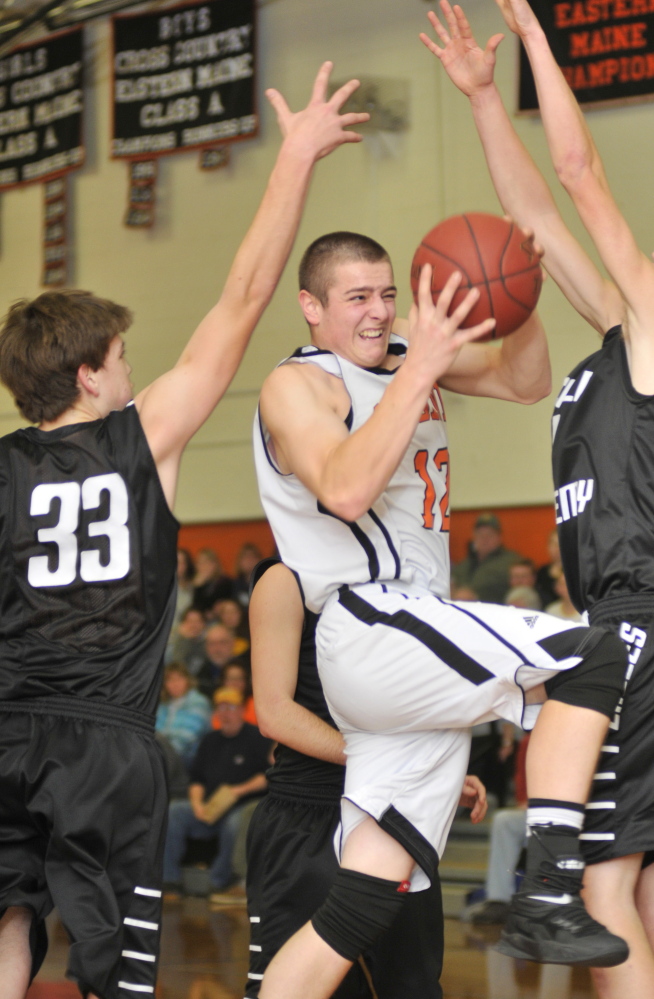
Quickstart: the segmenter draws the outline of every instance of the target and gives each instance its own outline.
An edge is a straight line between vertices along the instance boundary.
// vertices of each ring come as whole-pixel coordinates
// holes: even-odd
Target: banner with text
[[[188,150],[253,136],[258,132],[258,118],[255,113],[254,0],[214,0],[204,4],[166,9],[165,13],[114,17],[113,100],[114,121],[112,144],[112,157],[144,157]]]
[[[532,0],[532,6],[546,34],[555,57],[579,103],[585,106],[646,99],[654,93],[654,0],[567,0],[563,2],[548,0]],[[519,111],[530,111],[538,108],[535,86],[526,53],[520,46]]]
[[[83,30],[79,28],[49,37],[32,46],[19,48],[0,60],[0,189],[42,180],[80,167],[85,159],[82,141],[83,82]]]

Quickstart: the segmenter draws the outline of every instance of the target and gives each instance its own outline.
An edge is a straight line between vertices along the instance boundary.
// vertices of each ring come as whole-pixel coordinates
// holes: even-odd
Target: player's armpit
[[[264,383],[259,401],[262,421],[272,440],[275,460],[283,474],[294,473],[313,494],[322,500],[321,488],[324,468],[329,456],[336,446],[349,436],[345,423],[350,406],[350,400],[341,380],[310,363],[295,363],[291,362],[275,369]]]

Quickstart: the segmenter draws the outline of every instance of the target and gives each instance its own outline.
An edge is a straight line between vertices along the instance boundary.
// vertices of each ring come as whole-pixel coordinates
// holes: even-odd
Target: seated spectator
[[[155,730],[164,736],[186,765],[190,765],[201,738],[211,729],[211,705],[207,698],[195,689],[195,682],[184,663],[171,663],[165,670],[160,704],[157,711]]]
[[[236,661],[227,664],[223,671],[223,687],[236,690],[241,694],[244,704],[244,721],[254,725],[258,724],[256,716],[252,691],[251,675],[244,665]],[[212,718],[212,727],[215,731],[221,727],[220,714],[216,706]]]
[[[500,521],[493,513],[484,513],[477,518],[473,531],[473,536],[469,545],[469,556],[453,567],[452,578],[454,588],[466,587],[473,591],[480,601],[502,604],[509,589],[509,570],[511,565],[520,560],[521,556],[516,552],[506,549],[502,543],[502,531]]]
[[[526,842],[526,811],[527,801],[525,767],[529,734],[520,743],[516,759],[515,780],[515,795],[517,807],[498,810],[492,817],[489,860],[485,888],[486,899],[466,907],[461,917],[464,921],[479,925],[505,923],[508,914],[511,897],[515,890],[515,876],[521,852]]]
[[[177,553],[177,587],[176,608],[173,620],[173,629],[178,626],[185,611],[193,604],[193,582],[195,574],[195,566],[190,552],[186,549],[178,548]]]
[[[215,623],[208,628],[205,635],[204,648],[204,659],[197,673],[198,689],[208,698],[212,701],[214,691],[223,684],[223,671],[228,662],[235,658],[235,637],[232,631],[223,624]],[[246,656],[242,655],[238,660],[246,666]]]
[[[536,591],[536,568],[533,560],[526,558],[522,558],[509,567],[509,590],[520,587],[527,587]],[[542,609],[542,604],[539,597],[539,605],[537,609]]]
[[[262,552],[256,544],[248,542],[241,547],[237,556],[235,568],[234,591],[234,597],[242,607],[247,608],[249,604],[249,598],[250,582],[253,570],[263,557]],[[247,614],[245,618],[247,625]]]
[[[233,594],[233,580],[224,574],[219,557],[212,549],[204,548],[197,555],[195,560],[196,568],[196,574],[194,579],[193,604],[204,612],[208,611],[216,601],[231,598]]]
[[[180,662],[185,664],[191,675],[196,676],[205,659],[205,634],[206,622],[201,611],[194,607],[189,607],[183,614],[180,622],[176,630],[172,635],[166,655],[166,662]]]
[[[242,813],[254,796],[262,794],[266,788],[265,772],[268,767],[269,741],[262,736],[257,728],[244,721],[242,696],[235,689],[223,689],[215,694],[221,716],[221,729],[205,736],[201,742],[190,770],[190,782],[187,801],[170,801],[169,820],[164,853],[164,890],[168,898],[182,893],[181,864],[189,838],[215,840],[218,844],[218,850],[210,868],[212,891],[223,892],[232,882],[232,853],[238,835]],[[234,802],[217,818],[211,821],[212,797],[219,791]]]
[[[505,597],[505,604],[525,609],[537,610],[541,610],[541,603],[537,592],[532,586],[521,585],[511,588]]]
[[[249,632],[245,624],[247,616],[242,606],[235,599],[224,599],[216,602],[209,613],[210,620],[223,624],[231,630],[235,637],[235,655],[240,655],[248,651],[250,646],[249,637]]]
[[[561,567],[554,584],[554,589],[559,599],[550,604],[546,608],[546,612],[560,618],[573,621],[582,621],[582,616],[576,609],[572,603],[570,598],[566,580]]]
[[[556,528],[549,533],[547,544],[550,561],[538,569],[536,577],[536,588],[541,600],[542,607],[546,607],[559,598],[554,587],[562,568],[559,545],[558,533]]]

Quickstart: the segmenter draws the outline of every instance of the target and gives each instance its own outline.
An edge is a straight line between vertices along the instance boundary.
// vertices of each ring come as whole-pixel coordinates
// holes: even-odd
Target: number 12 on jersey
[[[81,485],[76,482],[43,483],[35,487],[31,494],[30,515],[34,517],[49,515],[54,500],[60,500],[59,518],[55,526],[37,529],[38,542],[56,544],[58,552],[58,563],[56,569],[50,570],[48,555],[32,556],[28,562],[28,581],[32,587],[61,586],[70,584],[76,580],[79,554],[79,575],[84,582],[100,582],[120,579],[126,576],[130,567],[130,547],[127,523],[129,509],[127,489],[121,476],[116,472],[88,477]],[[80,509],[91,510],[99,508],[104,490],[109,494],[109,511],[106,519],[92,522],[87,527],[89,537],[107,536],[110,556],[106,565],[101,562],[99,550],[92,548],[78,552],[78,538],[76,534],[79,522]]]
[[[422,516],[424,529],[433,530],[435,525],[434,509],[437,496],[436,483],[432,477],[431,464],[429,460],[429,454],[427,450],[418,450],[414,457],[414,469],[424,484],[425,488]],[[443,469],[445,469],[445,491],[439,502],[441,517],[440,532],[449,532],[450,528],[449,493],[449,448],[440,448],[433,457],[433,463],[440,476],[441,483],[443,476]]]

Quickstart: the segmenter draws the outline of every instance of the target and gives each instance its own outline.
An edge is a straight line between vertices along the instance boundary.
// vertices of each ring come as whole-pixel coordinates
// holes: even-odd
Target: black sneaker
[[[579,894],[554,894],[532,881],[513,897],[507,922],[496,950],[507,956],[550,964],[564,964],[597,967],[609,967],[621,964],[628,958],[629,948],[623,939],[611,933],[601,924],[590,917]]]

